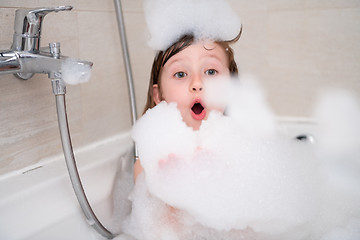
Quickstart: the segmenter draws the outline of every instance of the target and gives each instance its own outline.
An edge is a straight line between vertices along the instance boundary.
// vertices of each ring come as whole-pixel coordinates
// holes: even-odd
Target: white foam
[[[91,66],[88,64],[83,63],[73,58],[67,58],[62,64],[61,68],[62,80],[67,84],[73,85],[86,82],[90,80],[91,74]]]
[[[314,117],[318,123],[319,132],[317,138],[317,153],[322,166],[322,174],[326,180],[326,187],[323,194],[327,197],[323,208],[324,215],[328,216],[326,222],[332,227],[330,235],[323,239],[335,239],[329,236],[336,236],[343,233],[344,237],[339,239],[359,239],[359,228],[354,232],[347,232],[353,229],[354,222],[359,223],[360,219],[360,124],[360,98],[351,92],[339,89],[329,89],[320,93],[314,110]],[[353,236],[354,234],[358,237],[345,237],[347,236]],[[348,218],[354,217],[353,221]],[[344,229],[340,227],[342,224]]]
[[[320,127],[321,137],[319,144],[328,151],[334,151],[342,152],[357,151],[360,147],[360,142],[359,138],[360,134],[360,100],[354,93],[343,90],[328,89],[327,91],[323,91],[318,97],[314,112],[314,116]]]
[[[239,127],[244,127],[243,131],[247,131],[253,135],[258,133],[261,134],[274,134],[275,130],[275,117],[268,104],[263,90],[254,76],[246,75],[241,78],[241,80],[237,78],[229,79],[224,78],[218,79],[205,80],[204,84],[205,90],[205,102],[208,104],[217,106],[221,108],[226,108],[226,114],[236,121]]]
[[[239,18],[228,3],[224,0],[144,0],[144,10],[146,22],[151,36],[148,45],[155,50],[165,50],[180,37],[184,34],[191,33],[198,39],[230,40],[234,38],[238,35],[241,28],[241,24]]]
[[[124,226],[124,231],[140,239],[308,239],[345,239],[352,240],[359,239],[360,234],[357,228],[360,218],[360,194],[347,188],[358,188],[360,173],[355,171],[352,179],[328,178],[341,171],[329,162],[326,147],[312,148],[305,144],[285,138],[276,132],[274,116],[266,103],[262,92],[254,81],[241,79],[242,83],[223,88],[233,89],[225,96],[230,95],[228,116],[224,116],[217,112],[212,112],[207,120],[203,122],[199,131],[194,131],[183,122],[175,104],[163,102],[149,111],[138,121],[133,130],[133,137],[137,144],[145,174],[137,180],[137,186],[132,196],[134,209]],[[332,107],[342,102],[354,107],[349,112],[354,112],[358,105],[347,97],[339,98],[330,98]],[[332,121],[322,113],[324,104],[320,103],[317,112],[327,121]],[[352,138],[350,146],[358,144],[359,140]],[[360,149],[353,149],[352,156],[359,153]],[[351,168],[345,168],[345,176],[348,172]],[[323,125],[333,126],[329,122]],[[172,211],[169,205],[177,209]],[[359,126],[351,126],[357,130]],[[344,111],[343,116],[349,116]]]

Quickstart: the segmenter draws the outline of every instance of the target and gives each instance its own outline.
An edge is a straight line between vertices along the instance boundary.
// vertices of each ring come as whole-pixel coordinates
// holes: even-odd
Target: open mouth
[[[192,107],[191,110],[192,115],[194,119],[199,120],[201,120],[205,118],[206,113],[205,109],[201,103],[199,102],[195,102]]]
[[[192,108],[191,108],[193,112],[197,115],[201,114],[201,113],[204,109],[204,107],[200,104],[202,103],[195,103]]]

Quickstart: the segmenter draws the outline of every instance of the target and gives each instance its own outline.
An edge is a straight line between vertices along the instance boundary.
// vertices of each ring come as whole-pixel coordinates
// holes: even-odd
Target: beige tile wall
[[[276,114],[283,116],[307,117],[311,116],[312,107],[317,93],[326,87],[342,88],[357,92],[360,96],[360,1],[354,0],[337,0],[333,1],[327,0],[314,1],[308,0],[303,1],[299,0],[256,0],[251,2],[243,0],[230,0],[232,4],[241,17],[244,25],[243,35],[236,47],[237,60],[241,70],[246,73],[255,74],[259,78],[267,93],[269,101]]]
[[[239,14],[244,26],[243,37],[234,47],[241,72],[257,75],[267,93],[269,101],[276,113],[281,116],[307,117],[311,116],[311,107],[318,91],[326,87],[346,88],[360,93],[360,0],[323,0],[319,1],[303,0],[284,1],[256,0],[252,1],[238,0],[228,0]],[[97,1],[81,0],[31,0],[27,1],[13,0],[1,0],[0,5],[0,49],[8,49],[12,42],[14,13],[17,8],[31,8],[39,6],[73,5],[74,9],[69,12],[52,13],[45,17],[42,38],[42,46],[53,41],[61,42],[62,54],[94,62],[92,77],[89,83],[68,87],[67,100],[70,127],[75,148],[97,141],[128,130],[131,126],[128,96],[121,49],[114,9],[112,0]],[[57,125],[55,107],[49,79],[44,75],[38,75],[27,81],[21,81],[10,75],[0,75],[0,174],[23,168],[36,163],[61,152],[61,148]],[[141,112],[145,100],[149,74],[154,54],[146,45],[146,33],[141,0],[122,0],[138,104],[138,112]]]

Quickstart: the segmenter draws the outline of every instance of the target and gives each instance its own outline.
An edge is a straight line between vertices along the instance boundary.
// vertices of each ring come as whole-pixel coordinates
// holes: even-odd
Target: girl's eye
[[[214,75],[218,72],[214,69],[210,69],[204,72],[206,73],[204,74],[209,75]]]
[[[178,72],[173,75],[177,78],[183,78],[187,76],[188,75],[184,72]]]

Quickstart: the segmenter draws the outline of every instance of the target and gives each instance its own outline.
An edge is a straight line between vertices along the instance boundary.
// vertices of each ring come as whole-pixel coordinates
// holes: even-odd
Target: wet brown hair
[[[150,108],[154,107],[156,104],[153,99],[153,85],[158,84],[160,91],[160,85],[161,81],[160,77],[162,69],[168,60],[173,56],[183,50],[195,42],[195,37],[191,34],[184,35],[177,41],[164,51],[159,51],[155,57],[152,67],[150,79],[146,104],[144,108],[143,114]],[[234,55],[233,50],[230,46],[230,44],[235,43],[241,36],[242,29],[241,27],[239,34],[233,39],[229,41],[214,41],[227,53],[229,65],[229,70],[231,75],[235,76],[238,74],[238,70],[237,65],[234,59]]]

